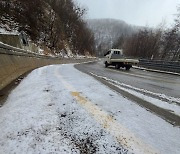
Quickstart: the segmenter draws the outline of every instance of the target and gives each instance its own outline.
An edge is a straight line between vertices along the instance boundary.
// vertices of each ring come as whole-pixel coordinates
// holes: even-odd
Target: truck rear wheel
[[[115,66],[116,69],[119,69],[120,67],[119,63],[118,65],[117,63]]]
[[[106,60],[105,64],[105,68],[107,68],[109,66]]]
[[[131,66],[129,65],[125,67],[126,70],[130,70]]]

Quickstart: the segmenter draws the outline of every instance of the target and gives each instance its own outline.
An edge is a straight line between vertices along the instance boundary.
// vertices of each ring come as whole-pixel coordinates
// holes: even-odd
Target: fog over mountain
[[[119,37],[123,35],[125,36],[129,36],[138,31],[139,28],[140,30],[140,27],[135,26],[127,24],[127,23],[121,20],[113,19],[88,19],[87,22],[88,26],[93,32],[95,37],[96,47],[96,52],[98,56],[101,56],[105,50],[107,50],[110,48],[112,48],[113,44],[116,42]]]

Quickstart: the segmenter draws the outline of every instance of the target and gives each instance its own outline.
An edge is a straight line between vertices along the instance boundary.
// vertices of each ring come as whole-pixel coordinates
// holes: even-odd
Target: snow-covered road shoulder
[[[179,141],[180,135],[180,129],[171,125],[155,115],[149,112],[110,89],[93,78],[75,69],[72,64],[67,65],[55,65],[43,67],[35,70],[24,79],[17,88],[12,91],[3,107],[0,108],[0,153],[73,153],[178,153],[180,150],[180,145]]]

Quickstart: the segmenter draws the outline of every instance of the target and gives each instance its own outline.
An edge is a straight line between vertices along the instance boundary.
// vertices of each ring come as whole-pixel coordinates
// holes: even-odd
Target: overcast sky
[[[86,18],[94,19],[95,18],[111,18],[124,20],[126,23],[142,26],[147,26],[154,27],[158,25],[164,21],[166,22],[166,26],[171,26],[175,17],[174,14],[178,13],[177,12],[177,5],[180,4],[180,0],[75,0],[73,1],[77,1],[79,5],[87,9],[87,13]]]

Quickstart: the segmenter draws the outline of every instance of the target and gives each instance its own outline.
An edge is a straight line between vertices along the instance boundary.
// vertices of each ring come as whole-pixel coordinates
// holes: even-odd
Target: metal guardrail
[[[31,52],[31,51],[18,48],[11,46],[7,44],[5,44],[1,42],[0,43],[0,49],[3,49],[1,50],[0,50],[0,54],[5,54],[14,55],[21,56],[34,57],[46,59],[63,59],[60,57],[55,57],[57,56],[51,57],[52,56],[41,55],[37,53]]]
[[[13,55],[17,56],[32,57],[44,59],[59,60],[66,60],[64,59],[72,60],[76,60],[95,59],[95,57],[69,57],[68,58],[57,56],[56,56],[40,55],[40,54],[33,52],[29,51],[31,50],[26,50],[11,46],[7,44],[5,44],[1,42],[0,43],[0,54]]]
[[[173,72],[180,73],[180,62],[167,61],[159,60],[152,60],[140,59],[139,62],[139,66],[148,68],[153,69],[155,69],[163,71]]]
[[[41,55],[37,53],[29,51],[31,50],[26,50],[11,46],[7,44],[5,44],[1,42],[0,43],[0,54],[14,55],[18,56],[33,57],[45,59],[48,59],[61,60],[66,58],[58,56],[55,56]],[[80,60],[84,58],[79,57],[70,57],[66,59],[70,60]],[[90,59],[92,58],[87,58]],[[94,59],[93,57],[92,59]]]
[[[42,55],[25,50],[14,47],[0,42],[0,91],[6,86],[18,77],[28,71],[41,67],[48,65],[61,64],[71,63],[75,63],[86,62],[90,60],[96,60],[93,58],[86,58],[76,57],[68,58],[58,57],[54,57],[50,56]]]

